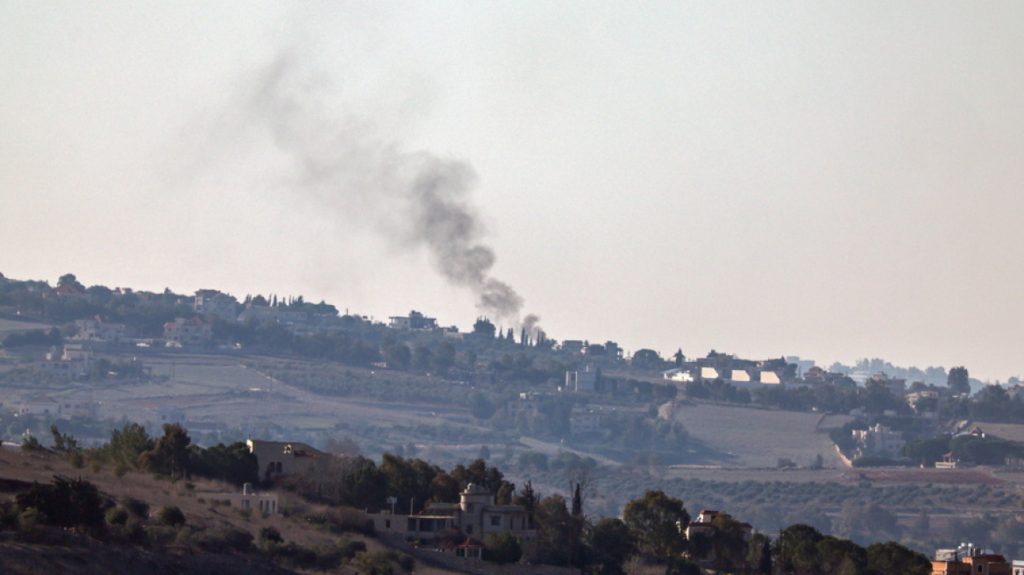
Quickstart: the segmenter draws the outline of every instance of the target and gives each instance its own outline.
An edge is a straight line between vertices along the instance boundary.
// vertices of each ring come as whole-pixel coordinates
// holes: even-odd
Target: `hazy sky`
[[[880,356],[902,365],[967,365],[974,376],[1003,379],[1024,373],[1024,196],[1024,2],[597,2],[301,2],[0,2],[0,272],[10,277],[50,280],[71,271],[84,283],[187,292],[208,286],[236,293],[300,294],[379,318],[416,308],[467,329],[478,313],[472,288],[447,282],[437,273],[438,253],[402,224],[413,217],[406,172],[425,159],[459,168],[466,214],[479,224],[470,238],[492,247],[498,258],[488,273],[513,286],[552,337],[618,341],[626,347],[702,355],[712,348],[752,357],[799,355],[826,363]],[[286,78],[267,96],[267,70]]]

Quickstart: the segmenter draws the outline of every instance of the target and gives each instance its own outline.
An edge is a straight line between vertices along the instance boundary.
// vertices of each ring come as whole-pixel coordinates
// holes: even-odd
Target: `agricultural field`
[[[980,427],[987,433],[997,437],[1017,442],[1024,442],[1024,424],[996,423],[979,422],[975,424]]]
[[[53,326],[44,323],[30,322],[5,318],[0,318],[0,339],[11,333],[20,332],[31,330],[49,329]]]
[[[691,436],[723,454],[715,464],[729,468],[776,468],[780,459],[788,459],[800,466],[809,466],[820,453],[826,466],[835,467],[841,464],[834,451],[826,429],[818,429],[818,422],[824,418],[821,414],[783,411],[703,403],[695,404],[675,403],[672,416],[686,427]]]

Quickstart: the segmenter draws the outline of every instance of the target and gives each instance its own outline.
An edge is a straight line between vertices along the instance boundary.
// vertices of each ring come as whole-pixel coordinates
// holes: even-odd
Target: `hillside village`
[[[458,465],[479,459],[502,466],[509,478],[570,497],[569,478],[589,478],[588,515],[618,517],[630,500],[648,489],[687,490],[707,509],[726,508],[754,531],[771,534],[800,519],[779,511],[784,503],[729,496],[734,484],[753,481],[765,493],[776,482],[820,481],[858,487],[843,497],[874,497],[892,490],[947,484],[960,501],[950,507],[914,493],[880,522],[851,527],[844,499],[832,499],[811,522],[825,534],[838,525],[845,535],[867,543],[874,534],[891,534],[924,553],[967,538],[1008,553],[1024,553],[1016,543],[1018,486],[1024,483],[1024,398],[1019,380],[991,386],[971,379],[966,368],[903,369],[875,360],[825,368],[798,357],[747,359],[712,350],[701,358],[642,349],[629,352],[613,341],[557,340],[535,325],[503,326],[481,317],[466,331],[416,311],[382,321],[339,311],[334,305],[272,295],[237,297],[207,288],[188,295],[88,286],[66,273],[56,284],[0,278],[0,427],[5,443],[47,438],[54,423],[86,446],[99,445],[128,421],[141,423],[155,434],[165,425],[184,425],[196,445],[245,443],[259,461],[259,482],[284,481],[296,473],[328,473],[316,464],[339,455],[420,457],[435,464]],[[534,530],[506,497],[448,490],[443,501],[401,502],[372,511],[376,532],[416,540],[445,528],[486,533],[490,522],[528,543]],[[949,519],[970,505],[990,515],[977,518],[982,527]],[[479,539],[452,551],[479,557],[484,547]],[[281,452],[290,445],[289,457],[266,461],[258,446]],[[763,424],[756,438],[732,421]],[[273,497],[249,503],[260,511],[279,504]],[[936,517],[926,529],[915,526],[921,513]],[[469,506],[485,513],[470,521]]]

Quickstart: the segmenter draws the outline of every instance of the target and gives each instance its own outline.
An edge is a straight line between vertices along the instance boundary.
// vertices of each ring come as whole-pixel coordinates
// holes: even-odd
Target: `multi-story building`
[[[105,321],[100,315],[93,318],[81,319],[75,321],[77,332],[73,339],[87,341],[118,343],[125,341],[127,338],[127,329],[125,324]]]
[[[592,366],[588,365],[582,370],[567,371],[565,378],[565,387],[566,391],[575,392],[591,392],[596,391],[596,385],[598,378],[598,372]]]
[[[983,550],[967,543],[955,549],[943,549],[937,550],[935,558],[932,562],[932,575],[1011,575],[1011,565],[1002,555]]]
[[[260,479],[267,481],[282,476],[312,471],[318,459],[325,454],[306,444],[297,442],[279,442],[248,439],[246,443],[251,453],[256,456]]]
[[[524,540],[532,540],[536,534],[526,510],[522,505],[495,505],[494,497],[485,486],[470,483],[461,494],[459,503],[429,503],[421,513],[411,515],[397,514],[387,511],[370,515],[377,531],[422,539],[436,539],[443,531],[455,529],[470,537],[481,540],[491,533],[510,533]]]
[[[896,432],[881,424],[876,424],[865,430],[852,430],[851,432],[858,445],[857,450],[857,457],[868,454],[895,455],[905,446],[906,442],[900,433]]]
[[[206,316],[214,316],[227,321],[236,321],[238,313],[238,303],[237,299],[230,295],[221,292],[217,290],[206,289],[195,292],[193,307],[196,313]]]
[[[198,317],[188,318],[190,319],[179,318],[164,324],[164,338],[170,346],[196,346],[208,344],[212,339],[212,328],[209,323]]]

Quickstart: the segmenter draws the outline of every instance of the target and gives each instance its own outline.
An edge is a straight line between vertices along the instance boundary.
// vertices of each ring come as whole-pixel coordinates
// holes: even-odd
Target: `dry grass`
[[[308,547],[328,546],[338,542],[339,537],[305,521],[306,516],[330,510],[327,506],[308,503],[288,492],[278,492],[280,508],[290,515],[263,516],[258,513],[243,513],[240,509],[228,506],[215,505],[211,502],[226,493],[238,491],[234,486],[207,480],[196,480],[191,482],[162,480],[145,473],[129,473],[119,478],[109,469],[92,470],[88,464],[82,469],[76,468],[57,454],[26,453],[7,446],[0,449],[0,479],[14,479],[25,481],[49,482],[56,474],[85,479],[96,485],[101,492],[119,500],[130,497],[144,501],[149,504],[152,514],[165,506],[175,505],[182,510],[189,525],[209,529],[233,528],[247,531],[257,540],[261,528],[271,526],[276,527],[287,542],[293,542]],[[387,549],[379,540],[354,533],[345,533],[345,539],[364,542],[369,552]],[[13,498],[13,493],[1,493],[0,500]],[[425,572],[426,566],[417,566],[417,572]],[[431,568],[432,573],[444,572]]]
[[[838,466],[839,462],[832,449],[832,444],[827,433],[816,431],[816,425],[821,418],[821,414],[771,410],[701,403],[692,405],[678,404],[675,408],[675,416],[686,428],[693,437],[726,454],[720,462],[723,467],[774,468],[780,458],[787,458],[802,466],[809,465],[818,453],[822,455],[826,466]]]
[[[52,327],[52,325],[44,323],[31,322],[0,318],[0,338],[10,333],[19,332],[30,330],[37,330],[48,329]]]
[[[983,429],[987,433],[995,436],[1001,438],[1017,442],[1024,442],[1024,424],[994,423],[976,422],[975,424]]]

